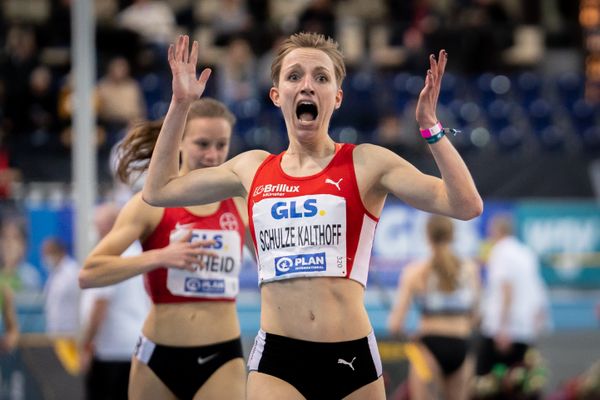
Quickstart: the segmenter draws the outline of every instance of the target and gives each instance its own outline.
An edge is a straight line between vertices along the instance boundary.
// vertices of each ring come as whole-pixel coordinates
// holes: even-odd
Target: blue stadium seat
[[[526,133],[523,129],[519,129],[516,125],[508,125],[503,128],[494,134],[498,148],[500,150],[505,152],[514,150],[522,145],[525,137]]]
[[[344,126],[352,126],[362,132],[370,133],[376,128],[379,116],[379,110],[377,100],[377,95],[375,82],[372,75],[366,72],[359,72],[348,75],[343,87],[344,93],[343,103],[342,107],[335,112],[332,117],[331,124],[332,128]]]
[[[531,104],[528,109],[529,112],[530,122],[534,130],[540,131],[552,124],[552,107],[549,101],[542,98],[536,98]]]
[[[557,151],[562,149],[565,143],[565,132],[555,125],[550,125],[536,131],[536,135],[540,144],[544,150],[549,151]]]
[[[579,99],[583,98],[584,92],[584,79],[581,74],[573,72],[568,72],[560,75],[556,81],[556,85],[559,96],[563,104],[569,107],[573,106]]]
[[[519,74],[516,78],[515,93],[519,96],[521,103],[525,108],[529,108],[534,101],[540,97],[541,93],[542,82],[539,75],[530,71],[526,71]]]

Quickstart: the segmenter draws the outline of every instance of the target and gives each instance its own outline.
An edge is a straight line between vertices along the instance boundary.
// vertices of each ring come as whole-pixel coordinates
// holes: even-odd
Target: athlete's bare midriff
[[[201,346],[230,340],[240,336],[240,329],[235,302],[197,302],[193,303],[173,303],[153,305],[144,325],[143,330],[144,335],[154,342],[160,344],[174,346]]]
[[[427,334],[457,337],[463,338],[469,336],[472,330],[472,319],[470,315],[458,315],[454,316],[446,315],[440,315],[436,316],[423,316],[420,321],[419,328],[419,333],[423,335]]]
[[[357,282],[349,279],[320,277],[318,278],[297,278],[267,283],[263,284],[261,288],[262,307],[261,320],[261,328],[266,332],[304,340],[324,342],[331,342],[353,340],[367,336],[372,330],[364,304],[364,287]]]

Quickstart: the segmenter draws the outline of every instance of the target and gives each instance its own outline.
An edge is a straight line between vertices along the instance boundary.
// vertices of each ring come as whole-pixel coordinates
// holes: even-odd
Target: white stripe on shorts
[[[255,339],[255,341],[249,356],[248,363],[248,367],[249,371],[254,371],[258,370],[258,368],[264,349],[266,337],[266,332],[260,329]]]
[[[379,378],[382,374],[382,363],[375,336],[374,331],[372,331],[367,337],[372,358],[373,358],[373,362],[376,369],[377,375]]]
[[[156,346],[156,344],[144,336],[140,335],[138,344],[136,347],[134,354],[136,358],[145,364],[149,364],[148,363],[151,357]]]

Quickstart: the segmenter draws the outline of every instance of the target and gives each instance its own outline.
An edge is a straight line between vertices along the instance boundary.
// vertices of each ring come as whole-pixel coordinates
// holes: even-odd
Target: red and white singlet
[[[232,198],[221,202],[217,211],[209,216],[196,216],[184,208],[165,208],[160,222],[153,232],[142,244],[144,250],[163,248],[192,230],[191,241],[202,240],[214,240],[215,244],[208,248],[216,256],[203,258],[203,266],[197,265],[194,272],[172,268],[157,268],[145,274],[144,279],[146,290],[155,304],[162,303],[196,302],[201,301],[234,301],[239,289],[239,277],[242,261],[242,251],[245,227]]]
[[[378,219],[366,210],[360,197],[354,169],[352,153],[355,146],[351,144],[336,145],[337,151],[330,163],[319,174],[303,177],[291,177],[282,170],[280,163],[284,153],[268,156],[258,169],[251,187],[248,201],[249,221],[256,248],[260,284],[271,281],[301,277],[339,277],[352,279],[366,286],[371,249]]]

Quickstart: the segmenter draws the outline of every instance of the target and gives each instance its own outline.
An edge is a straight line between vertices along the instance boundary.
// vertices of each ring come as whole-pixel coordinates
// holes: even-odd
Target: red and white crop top
[[[371,249],[378,219],[366,210],[362,202],[356,180],[352,155],[355,145],[351,144],[336,145],[337,151],[330,163],[319,173],[304,177],[293,177],[286,174],[280,165],[283,154],[269,156],[260,166],[255,176],[249,193],[248,206],[250,226],[256,248],[260,284],[271,281],[303,277],[336,277],[353,279],[366,286]]]
[[[168,246],[170,242],[176,240],[191,230],[192,234],[191,240],[214,240],[215,244],[208,248],[215,256],[202,258],[203,266],[198,265],[194,272],[172,268],[159,267],[143,275],[146,289],[154,304],[167,303],[212,301],[234,301],[239,289],[239,276],[242,260],[242,250],[245,227],[232,198],[221,202],[217,211],[210,216],[196,216],[184,208],[166,208],[157,227],[142,244],[144,250],[159,249]]]

